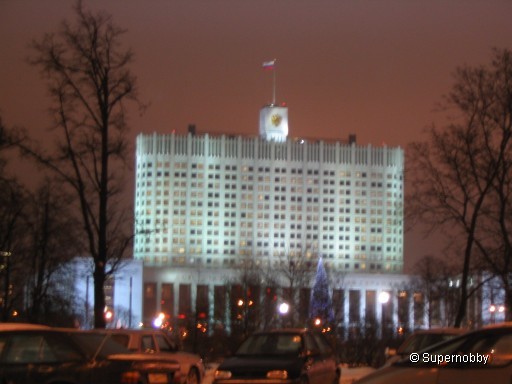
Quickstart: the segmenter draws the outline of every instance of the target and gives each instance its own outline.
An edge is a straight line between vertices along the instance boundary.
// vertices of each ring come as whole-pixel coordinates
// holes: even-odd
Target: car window
[[[243,343],[237,351],[235,355],[281,355],[298,354],[301,349],[301,336],[297,334],[285,333],[287,334],[269,333],[267,334],[257,334],[250,337]]]
[[[80,360],[83,359],[83,355],[79,351],[74,344],[70,342],[69,338],[65,335],[61,334],[54,334],[49,337],[48,341],[51,348],[53,352],[59,361],[63,362]]]
[[[498,339],[489,352],[498,355],[511,355],[512,353],[512,335],[503,335]]]
[[[424,350],[431,353],[440,354],[455,354],[460,352],[463,345],[467,343],[469,338],[466,336],[455,338],[440,345],[436,345]]]
[[[467,348],[466,353],[496,354],[497,355],[507,355],[512,354],[512,335],[494,335],[491,337],[483,337],[476,340],[476,342]]]
[[[276,348],[278,353],[289,354],[298,354],[300,350],[301,343],[301,339],[299,335],[296,335],[291,337],[279,337],[277,341]]]
[[[128,347],[130,338],[128,335],[122,334],[112,334],[111,337],[113,340],[119,343],[125,347]]]
[[[156,351],[156,350],[152,335],[146,335],[141,337],[141,350],[145,352],[152,352]]]
[[[102,359],[104,359],[113,354],[118,354],[129,353],[130,351],[119,343],[113,340],[107,335],[101,333],[87,332],[72,332],[70,335],[81,349],[82,349],[89,359],[96,357]]]
[[[317,344],[322,354],[330,354],[332,353],[332,349],[328,342],[327,341],[321,334],[313,333],[313,337],[314,337]]]
[[[174,346],[172,345],[164,335],[155,335],[156,342],[160,351],[163,352],[174,352],[175,350]]]
[[[443,344],[432,347],[425,350],[431,353],[442,354],[474,353],[480,353],[484,354],[491,353],[497,353],[498,348],[501,350],[499,354],[506,354],[512,352],[512,335],[506,334],[500,335],[489,333],[484,333],[480,334],[470,334],[452,339]]]
[[[397,352],[400,354],[408,354],[422,350],[428,347],[433,345],[450,339],[455,336],[447,333],[443,334],[426,333],[424,334],[414,334],[407,339],[400,347]]]
[[[58,361],[57,357],[52,350],[43,335],[13,335],[10,339],[4,361],[8,363],[16,363],[23,364],[52,363]]]
[[[305,332],[304,337],[306,350],[307,352],[312,354],[316,354],[320,353],[320,349],[317,344],[314,338],[311,334]]]

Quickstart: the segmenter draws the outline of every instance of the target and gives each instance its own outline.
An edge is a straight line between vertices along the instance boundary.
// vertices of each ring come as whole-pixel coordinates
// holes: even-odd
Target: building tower
[[[279,142],[284,142],[287,140],[288,132],[288,108],[285,106],[266,105],[260,111],[260,137],[263,139],[268,141],[273,140]]]

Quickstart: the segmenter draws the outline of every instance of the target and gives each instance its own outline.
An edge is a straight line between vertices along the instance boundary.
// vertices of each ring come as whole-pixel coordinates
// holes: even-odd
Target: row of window
[[[344,262],[326,261],[325,263],[327,266],[339,269],[352,270],[380,270],[400,272],[401,270],[401,263],[377,263],[373,262],[369,263],[363,262]],[[203,261],[199,259],[191,259],[184,256],[174,256],[170,257],[166,256],[152,256],[154,257],[146,256],[145,255],[144,260],[146,264],[169,264],[170,262],[174,265],[203,264]],[[204,260],[204,264],[214,266],[234,266],[239,264],[239,260],[235,257],[229,257],[217,258],[209,257]],[[264,260],[256,263],[258,265],[269,265],[277,263],[275,262]]]
[[[387,179],[398,178],[401,180],[401,175],[392,174],[390,173],[359,171],[353,171],[354,177],[359,178],[381,178],[385,175]],[[171,169],[173,164],[175,169],[188,169],[188,165],[187,162],[175,162],[171,164],[171,161],[163,162],[158,161],[156,165],[156,169]],[[208,170],[213,171],[238,171],[238,165],[225,165],[222,170],[221,164],[208,164]],[[286,174],[289,170],[291,174],[302,174],[304,169],[302,168],[286,167],[274,167],[272,171],[276,173],[281,173]],[[271,168],[268,166],[261,166],[257,167],[249,166],[241,166],[240,170],[245,173],[250,172],[254,172],[255,168],[260,173],[271,173]],[[335,177],[337,173],[333,170],[324,170],[321,172],[317,169],[306,169],[307,175],[319,175]],[[136,165],[138,169],[153,169],[153,162],[149,161],[150,162],[141,162]],[[191,163],[191,169],[205,169],[204,163]],[[352,171],[339,171],[339,176],[344,177],[352,177]]]

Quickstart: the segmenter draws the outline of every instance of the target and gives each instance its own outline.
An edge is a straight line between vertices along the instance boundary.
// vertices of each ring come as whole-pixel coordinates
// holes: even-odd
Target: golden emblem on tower
[[[282,116],[278,114],[275,114],[271,116],[271,121],[274,126],[277,127],[281,124],[282,118]]]

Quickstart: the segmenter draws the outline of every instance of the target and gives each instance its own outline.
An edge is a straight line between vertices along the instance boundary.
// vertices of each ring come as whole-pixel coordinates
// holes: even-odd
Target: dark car
[[[49,327],[18,324],[0,324],[0,383],[19,384],[170,384],[180,383],[180,371],[178,362],[163,361],[141,354],[134,354],[104,335],[94,335],[72,330],[54,329]]]
[[[412,353],[407,357],[386,367],[379,369],[356,382],[363,384],[391,384],[400,383],[433,384],[445,383],[456,384],[477,383],[510,384],[512,376],[512,324],[504,323],[469,332],[417,352]]]
[[[199,384],[203,380],[205,372],[204,364],[200,356],[196,354],[180,351],[164,331],[156,329],[107,329],[103,330],[95,330],[91,332],[108,334],[114,340],[120,343],[132,351],[149,354],[165,359],[171,359],[176,361],[180,364],[182,384]]]
[[[420,330],[416,331],[407,337],[399,347],[398,349],[388,349],[386,353],[386,359],[387,357],[386,365],[389,365],[408,356],[413,352],[417,352],[433,345],[450,339],[456,336],[458,336],[466,332],[468,330],[461,328],[457,328],[445,327],[443,328],[435,328],[424,330]]]
[[[278,329],[276,330],[257,332],[244,341],[233,356],[221,363],[215,373],[214,384],[245,383],[276,383],[327,384],[339,382],[340,372],[333,350],[321,333],[316,333],[306,329]]]

